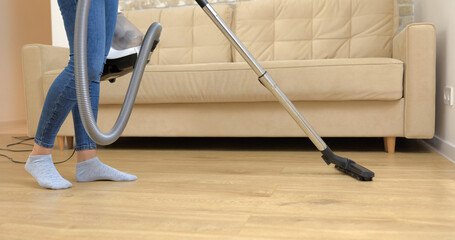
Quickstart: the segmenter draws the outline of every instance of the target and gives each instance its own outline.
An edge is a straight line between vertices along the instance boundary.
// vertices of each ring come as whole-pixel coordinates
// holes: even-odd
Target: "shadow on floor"
[[[226,150],[249,151],[316,151],[316,148],[308,138],[215,138],[175,137],[171,138],[157,137],[123,137],[111,145],[107,146],[99,146],[99,149],[132,149],[177,150]],[[383,138],[324,138],[324,140],[331,149],[336,151],[371,152],[384,151]],[[401,138],[397,138],[396,149],[397,152],[429,152],[428,148],[420,141]]]

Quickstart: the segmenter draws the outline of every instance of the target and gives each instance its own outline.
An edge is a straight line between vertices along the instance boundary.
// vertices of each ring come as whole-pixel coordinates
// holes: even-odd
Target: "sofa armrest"
[[[69,49],[65,48],[39,44],[29,44],[22,47],[22,67],[26,101],[27,127],[29,136],[34,136],[36,132],[37,127],[44,101],[45,97],[43,91],[43,76],[45,72],[56,69],[61,69],[67,66],[69,58]]]
[[[422,23],[408,25],[404,30],[394,37],[393,42],[393,58],[404,61],[404,90],[405,110],[404,136],[408,138],[431,138],[434,136],[435,120],[435,102],[436,80],[436,34],[435,27],[431,24]]]

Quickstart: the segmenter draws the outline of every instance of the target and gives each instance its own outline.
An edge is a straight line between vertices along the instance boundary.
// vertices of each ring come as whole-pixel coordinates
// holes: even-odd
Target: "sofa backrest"
[[[237,5],[234,16],[233,31],[256,58],[263,61],[278,60],[341,58],[386,57],[392,57],[392,40],[397,32],[399,20],[397,0],[256,0],[241,2]],[[239,53],[234,53],[233,61],[243,61]]]
[[[231,28],[252,54],[260,61],[341,58],[392,57],[392,39],[397,34],[399,20],[397,0],[253,0],[242,1],[235,5],[216,4],[212,6]],[[156,21],[164,25],[160,43],[152,56],[150,64],[190,64],[201,63],[243,61],[241,57],[208,17],[198,6],[188,7],[139,10],[124,12],[125,16],[145,33],[150,24]]]
[[[229,42],[213,23],[210,19],[199,7],[185,7],[158,9],[152,9],[124,12],[125,16],[144,33],[145,33],[152,22],[161,22],[163,29],[159,44],[151,59],[150,64],[160,64],[164,65],[179,64],[189,64],[219,62],[232,62],[232,51]],[[229,26],[232,22],[232,13],[233,9],[232,5],[214,5],[215,9]]]

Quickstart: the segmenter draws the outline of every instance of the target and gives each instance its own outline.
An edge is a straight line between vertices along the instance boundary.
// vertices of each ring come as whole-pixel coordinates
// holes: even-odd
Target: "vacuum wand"
[[[206,0],[195,0],[203,10],[226,37],[237,51],[244,59],[258,76],[260,83],[270,91],[287,111],[309,138],[312,142],[322,154],[322,158],[328,165],[332,163],[334,164],[336,169],[362,181],[371,181],[375,173],[349,159],[340,157],[334,154],[330,148],[326,144],[287,97],[280,89],[271,77],[260,65],[257,61],[241,42],[227,25]]]

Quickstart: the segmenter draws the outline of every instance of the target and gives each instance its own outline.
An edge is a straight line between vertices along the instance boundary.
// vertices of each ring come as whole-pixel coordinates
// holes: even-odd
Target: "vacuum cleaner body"
[[[140,51],[141,47],[140,48],[144,36],[140,30],[133,24],[120,12],[117,14],[117,21],[114,33],[114,38],[108,55],[106,61],[101,78],[101,81],[108,80],[113,83],[117,78],[132,72]]]
[[[133,71],[140,49],[139,47],[135,48],[131,48],[123,51],[119,51],[111,48],[110,53],[107,59],[103,69],[103,73],[101,77],[101,81],[109,80],[111,83],[115,82],[116,78],[123,76]]]

